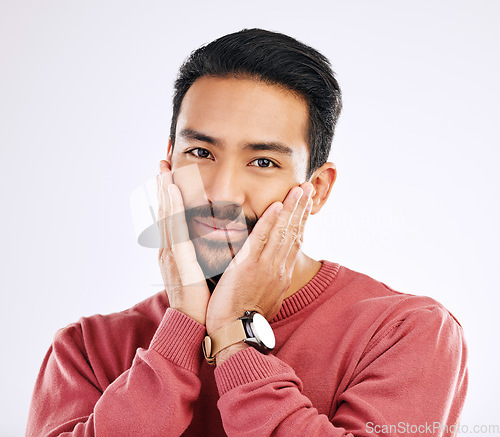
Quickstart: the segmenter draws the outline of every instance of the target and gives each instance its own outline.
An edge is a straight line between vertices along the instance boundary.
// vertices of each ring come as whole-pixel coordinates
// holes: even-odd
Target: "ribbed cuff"
[[[217,366],[214,373],[220,397],[228,391],[241,385],[274,376],[293,371],[290,367],[272,355],[264,355],[251,346],[238,352],[227,359],[219,366]]]
[[[172,308],[168,308],[150,344],[150,349],[154,350],[172,362],[186,369],[198,374],[203,359],[201,345],[203,339],[206,334],[205,327],[188,316]]]

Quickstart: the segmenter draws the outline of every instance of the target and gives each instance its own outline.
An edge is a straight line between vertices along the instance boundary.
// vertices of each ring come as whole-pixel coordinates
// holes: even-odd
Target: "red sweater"
[[[466,347],[461,325],[442,305],[431,298],[400,293],[369,277],[325,260],[320,270],[306,286],[284,301],[279,313],[271,322],[276,338],[276,347],[272,354],[264,355],[251,347],[238,352],[215,369],[203,360],[201,349],[205,328],[184,314],[168,308],[167,294],[163,291],[127,310],[116,314],[87,317],[59,331],[44,360],[35,386],[27,427],[28,436],[200,436],[323,436],[426,435],[452,435],[463,405],[467,386]]]

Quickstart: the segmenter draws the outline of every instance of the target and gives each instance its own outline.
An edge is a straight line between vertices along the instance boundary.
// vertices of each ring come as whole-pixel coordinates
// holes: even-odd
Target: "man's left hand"
[[[260,218],[244,244],[220,279],[210,299],[207,310],[206,323],[207,331],[209,335],[218,329],[235,321],[247,311],[257,311],[269,321],[278,313],[286,293],[290,285],[294,266],[301,246],[304,227],[312,207],[312,199],[313,185],[305,181],[301,186],[292,188],[283,202],[276,202],[270,205]]]

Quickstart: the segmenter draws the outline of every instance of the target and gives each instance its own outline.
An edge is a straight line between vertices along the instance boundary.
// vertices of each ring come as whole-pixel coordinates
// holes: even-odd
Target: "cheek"
[[[179,188],[182,194],[185,206],[198,206],[207,203],[207,198],[201,174],[197,164],[187,164],[189,165],[179,166],[172,165],[173,181]]]
[[[248,195],[248,203],[253,213],[259,217],[263,214],[266,209],[274,202],[283,202],[290,189],[299,184],[295,184],[280,182],[273,182],[266,184],[257,184]]]

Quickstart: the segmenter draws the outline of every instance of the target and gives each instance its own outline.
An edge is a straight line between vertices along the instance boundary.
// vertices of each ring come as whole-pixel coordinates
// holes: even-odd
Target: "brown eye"
[[[277,167],[277,165],[272,161],[268,159],[264,158],[260,158],[253,161],[252,161],[251,165],[254,166],[261,168],[266,168]]]
[[[207,149],[201,148],[196,148],[191,150],[187,153],[190,153],[199,158],[208,158],[212,155],[211,154]]]

